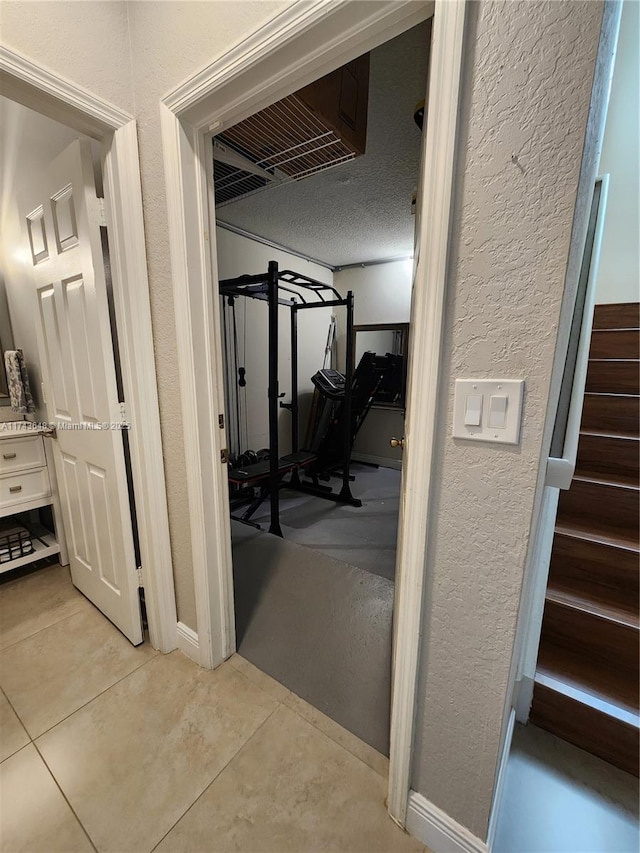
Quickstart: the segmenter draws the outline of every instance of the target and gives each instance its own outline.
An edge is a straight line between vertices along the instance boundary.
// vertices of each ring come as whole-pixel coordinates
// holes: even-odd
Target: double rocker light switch
[[[478,441],[514,444],[519,442],[520,425],[524,380],[475,380],[456,380],[454,410],[453,437]]]

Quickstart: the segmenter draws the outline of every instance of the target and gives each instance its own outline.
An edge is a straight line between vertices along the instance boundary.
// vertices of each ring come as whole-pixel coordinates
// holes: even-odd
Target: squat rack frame
[[[346,307],[346,347],[345,394],[343,400],[343,438],[342,485],[339,493],[319,485],[314,475],[313,485],[301,482],[295,470],[287,488],[337,502],[361,507],[361,501],[353,497],[350,486],[351,424],[352,401],[354,298],[350,290],[344,299],[334,287],[291,270],[279,270],[277,261],[269,261],[267,272],[254,275],[246,275],[219,281],[220,296],[234,298],[241,297],[257,299],[268,302],[268,392],[269,460],[270,533],[281,536],[279,491],[281,485],[278,417],[279,407],[290,410],[292,417],[292,454],[299,453],[298,356],[298,311],[322,307]],[[283,403],[279,401],[278,357],[279,324],[278,309],[280,305],[290,308],[291,364],[291,403]],[[281,297],[281,292],[291,296]]]

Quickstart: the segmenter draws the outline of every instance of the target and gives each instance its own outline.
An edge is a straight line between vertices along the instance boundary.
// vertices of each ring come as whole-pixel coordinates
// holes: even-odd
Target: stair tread
[[[581,704],[598,711],[636,728],[640,728],[640,717],[637,710],[618,701],[613,701],[605,694],[584,685],[569,676],[560,675],[541,665],[536,672],[535,682],[568,697]]]
[[[624,489],[628,489],[635,492],[640,492],[640,484],[638,484],[627,482],[623,482],[616,480],[607,479],[601,476],[595,477],[582,474],[575,474],[572,479],[572,482],[582,482],[592,484]]]
[[[589,436],[601,438],[608,438],[620,440],[636,442],[640,444],[640,435],[629,435],[607,431],[600,431],[592,429],[585,430],[581,429],[579,433],[580,436]]]
[[[536,671],[571,685],[614,706],[624,709],[630,713],[638,713],[638,694],[637,681],[628,668],[616,668],[610,662],[606,664],[581,652],[552,643],[546,637],[541,646]]]
[[[590,529],[580,528],[561,523],[556,523],[554,532],[584,540],[626,549],[634,552],[640,554],[640,544],[637,540],[620,536],[608,536]]]
[[[640,620],[637,612],[632,613],[614,605],[608,605],[590,598],[557,588],[550,583],[547,589],[546,598],[568,608],[592,615],[601,619],[627,627],[636,631],[640,631]]]
[[[607,392],[585,392],[585,396],[597,397],[599,398],[604,397],[627,398],[631,400],[636,400],[640,395],[634,394],[626,394]]]
[[[568,525],[556,523],[555,528],[555,532],[565,536],[618,548],[640,554],[640,546],[637,542],[617,537],[608,537]]]
[[[574,538],[623,549],[636,553],[640,555],[640,544],[636,541],[617,536],[606,536],[592,531],[574,527],[567,525],[556,523],[554,532]]]

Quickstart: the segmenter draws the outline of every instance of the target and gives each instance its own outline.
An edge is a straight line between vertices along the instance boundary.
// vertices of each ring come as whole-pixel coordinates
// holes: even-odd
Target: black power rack
[[[263,463],[245,466],[241,478],[233,481],[237,483],[265,483],[262,499],[268,494],[270,501],[270,533],[281,536],[279,491],[283,487],[340,503],[346,503],[358,507],[362,505],[361,501],[353,497],[350,486],[350,463],[352,436],[352,399],[354,298],[350,290],[344,299],[336,289],[327,284],[290,270],[280,270],[276,261],[269,261],[267,272],[254,275],[244,275],[218,282],[220,295],[228,299],[247,298],[262,300],[268,302],[268,397],[269,453],[268,466]],[[311,483],[301,483],[298,473],[299,469],[310,468],[313,472],[314,454],[299,450],[298,370],[298,348],[297,329],[299,311],[322,307],[346,307],[346,356],[345,385],[343,401],[343,455],[341,469],[342,486],[339,493],[319,484],[317,475],[313,473]],[[278,308],[281,304],[290,309],[291,361],[291,403],[279,402],[278,359],[278,339],[279,335]],[[278,406],[290,410],[292,418],[292,453],[281,458],[279,454]],[[290,479],[283,485],[283,475],[290,472]]]

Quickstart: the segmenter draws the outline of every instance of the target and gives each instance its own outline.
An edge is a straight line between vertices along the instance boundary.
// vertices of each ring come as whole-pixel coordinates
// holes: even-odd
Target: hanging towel
[[[22,349],[5,351],[4,356],[11,407],[12,411],[23,414],[35,412],[35,408]]]

